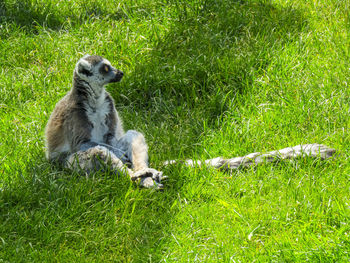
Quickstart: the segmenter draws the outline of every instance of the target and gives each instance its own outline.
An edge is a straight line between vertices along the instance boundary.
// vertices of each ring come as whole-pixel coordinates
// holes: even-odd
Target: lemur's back
[[[57,103],[54,110],[51,115],[48,122],[45,130],[46,144],[47,149],[46,153],[48,159],[53,160],[57,158],[64,152],[70,152],[70,148],[65,135],[65,129],[66,119],[69,118],[72,105],[70,105],[69,97],[71,93],[69,93]]]

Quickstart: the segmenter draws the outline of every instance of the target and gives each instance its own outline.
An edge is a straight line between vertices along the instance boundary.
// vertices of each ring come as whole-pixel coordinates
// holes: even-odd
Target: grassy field
[[[167,0],[82,1],[70,0],[0,0],[0,262],[231,262],[348,262],[350,258],[350,89],[350,0],[325,0],[304,1],[196,0],[183,1]],[[70,89],[74,64],[83,54],[100,54],[126,73],[123,82],[108,87],[127,129],[136,129],[144,133],[149,144],[152,166],[163,170],[170,178],[162,192],[140,189],[125,177],[101,173],[87,178],[53,167],[45,160],[43,131],[54,104]],[[207,168],[187,168],[180,165],[162,168],[161,161],[169,159],[228,157],[239,156],[258,151],[267,151],[310,142],[323,143],[338,150],[339,156],[326,161],[310,158],[240,170],[229,174]]]

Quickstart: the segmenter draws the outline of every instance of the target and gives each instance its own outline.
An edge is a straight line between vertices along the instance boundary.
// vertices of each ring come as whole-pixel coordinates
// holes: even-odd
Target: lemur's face
[[[79,76],[82,79],[86,81],[94,86],[103,86],[109,83],[118,82],[123,78],[123,72],[113,67],[109,61],[99,56],[92,56],[86,55],[78,61],[76,66],[75,71]]]

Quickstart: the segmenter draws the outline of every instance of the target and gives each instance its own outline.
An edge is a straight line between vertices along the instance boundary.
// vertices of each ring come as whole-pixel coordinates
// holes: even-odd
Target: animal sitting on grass
[[[56,105],[46,127],[46,155],[49,160],[63,164],[65,167],[77,170],[81,169],[88,173],[100,170],[106,166],[117,172],[126,172],[132,180],[136,181],[142,186],[148,188],[163,188],[162,180],[166,178],[163,173],[148,166],[148,148],[143,135],[137,131],[131,130],[124,132],[122,122],[117,112],[112,98],[103,86],[107,84],[121,81],[124,72],[114,68],[108,60],[96,55],[92,56],[86,55],[78,61],[74,70],[72,89]],[[305,144],[270,152],[266,154],[254,153],[241,157],[226,159],[219,157],[202,162],[190,160],[184,161],[185,165],[191,166],[203,164],[217,168],[232,169],[254,165],[263,162],[271,162],[281,159],[290,159],[305,155],[316,157],[327,158],[333,155],[335,150],[320,144]],[[177,161],[165,161],[165,165],[173,164]]]
[[[107,84],[120,81],[123,76],[123,72],[113,67],[109,61],[99,56],[92,56],[86,55],[78,61],[74,70],[72,88],[65,97],[58,102],[46,126],[46,155],[49,160],[61,163],[67,168],[82,169],[88,173],[103,169],[104,164],[108,165],[113,170],[120,172],[126,172],[132,180],[138,181],[140,185],[149,188],[161,188],[162,172],[148,167],[148,149],[143,135],[137,131],[131,130],[124,132],[122,122],[115,108],[113,99],[103,86]]]

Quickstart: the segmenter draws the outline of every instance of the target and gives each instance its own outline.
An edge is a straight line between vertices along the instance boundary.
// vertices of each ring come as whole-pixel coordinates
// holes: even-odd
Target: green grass
[[[350,37],[350,2],[333,0],[315,1],[289,0],[253,1],[213,0],[169,1],[139,0],[134,1],[14,0],[0,0],[0,262],[104,262],[115,261],[154,262],[272,262],[348,262],[350,258],[350,167],[349,163],[350,149],[349,117],[350,111]],[[122,83],[108,86],[127,129],[136,129],[144,133],[150,146],[152,166],[163,170],[170,178],[163,193],[140,189],[124,177],[110,174],[96,174],[90,179],[51,166],[45,159],[43,130],[55,103],[70,89],[73,69],[78,59],[85,53],[102,55],[126,73]],[[301,159],[291,163],[268,164],[227,174],[207,168],[161,167],[161,161],[169,159],[231,157],[258,151],[267,151],[310,142],[322,143],[338,149],[339,157],[326,161]]]

